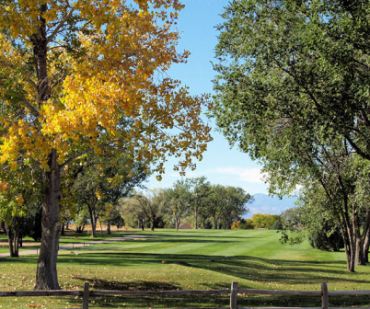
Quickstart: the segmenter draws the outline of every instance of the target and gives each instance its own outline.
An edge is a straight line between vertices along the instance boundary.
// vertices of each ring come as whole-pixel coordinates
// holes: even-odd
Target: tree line
[[[239,220],[248,211],[247,204],[252,198],[251,194],[246,193],[242,188],[212,184],[207,181],[205,177],[190,178],[176,182],[171,188],[154,191],[149,194],[141,193],[134,193],[127,197],[121,200],[120,205],[125,222],[131,226],[143,229],[149,226],[153,231],[155,227],[169,227],[179,229],[182,223],[186,222],[191,227],[195,229],[201,228],[224,229],[230,229],[234,221]]]

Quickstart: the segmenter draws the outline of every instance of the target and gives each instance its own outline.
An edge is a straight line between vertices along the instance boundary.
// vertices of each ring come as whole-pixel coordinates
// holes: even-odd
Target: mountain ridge
[[[286,196],[282,198],[277,197],[262,193],[258,193],[253,195],[253,200],[247,204],[248,212],[244,216],[245,218],[249,218],[258,213],[263,214],[269,214],[278,215],[290,208],[296,207],[296,203],[299,197],[295,195],[291,196]]]

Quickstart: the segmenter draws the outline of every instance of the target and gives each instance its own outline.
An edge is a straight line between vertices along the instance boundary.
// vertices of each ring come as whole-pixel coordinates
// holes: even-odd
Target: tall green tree
[[[186,179],[186,183],[188,184],[191,196],[190,200],[191,199],[190,203],[193,210],[194,216],[194,228],[198,230],[199,224],[199,219],[200,215],[207,205],[208,199],[211,193],[211,185],[209,181],[207,181],[206,177],[199,177],[197,178],[192,178]]]
[[[232,0],[223,14],[224,21],[218,28],[220,33],[216,53],[220,61],[215,67],[219,74],[216,80],[217,100],[215,113],[219,124],[231,140],[242,140],[242,148],[249,151],[255,157],[263,155],[265,149],[259,145],[269,144],[267,130],[278,130],[288,124],[293,123],[300,129],[296,139],[310,138],[305,133],[315,130],[323,131],[326,137],[335,137],[339,133],[361,157],[370,160],[370,108],[369,93],[370,77],[369,70],[370,62],[368,46],[369,42],[369,2],[365,0],[349,1],[327,1],[323,0],[307,1],[284,0],[280,1],[246,0]],[[269,128],[263,124],[269,122]]]
[[[146,223],[148,223],[151,230],[154,231],[157,220],[160,216],[161,204],[161,200],[157,195],[161,193],[153,192],[145,194],[136,192],[133,192],[130,196],[121,200],[122,209],[122,213],[124,220],[133,223],[133,219],[138,221],[138,227],[141,227],[143,231]]]
[[[364,1],[357,1],[352,4],[341,1],[281,1],[235,0],[230,3],[224,14],[225,21],[220,27],[220,39],[217,49],[217,54],[221,62],[215,67],[219,74],[215,85],[217,92],[215,115],[219,125],[231,142],[237,142],[243,150],[262,162],[268,174],[272,192],[290,193],[300,184],[309,187],[313,184],[321,186],[325,193],[331,213],[337,215],[343,230],[347,253],[349,270],[353,271],[358,240],[363,237],[357,234],[361,229],[356,222],[363,204],[356,196],[366,197],[361,192],[362,180],[370,177],[364,166],[369,163],[369,105],[368,94],[369,76],[368,72],[369,58],[365,48],[368,29],[366,13],[369,3]],[[351,174],[351,167],[356,166],[357,175]]]
[[[168,220],[171,224],[174,227],[178,230],[180,227],[182,220],[190,214],[192,206],[191,205],[192,201],[193,201],[189,183],[185,180],[180,180],[175,183],[173,187],[165,190],[162,196],[162,211],[164,215]]]
[[[110,150],[107,146],[102,156],[89,156],[77,164],[75,164],[70,172],[72,179],[70,189],[71,197],[75,199],[75,203],[85,206],[89,212],[92,231],[92,237],[96,237],[96,228],[98,219],[105,216],[109,226],[109,215],[107,211],[113,212],[113,207],[117,206],[119,199],[127,196],[132,189],[140,184],[147,176],[147,171],[139,162],[135,163],[124,153],[116,153]]]

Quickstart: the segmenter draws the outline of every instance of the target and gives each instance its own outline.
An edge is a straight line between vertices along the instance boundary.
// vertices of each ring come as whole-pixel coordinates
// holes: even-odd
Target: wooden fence
[[[215,295],[229,295],[230,299],[230,305],[226,308],[235,309],[321,309],[328,309],[329,307],[329,297],[344,296],[370,296],[370,290],[342,291],[329,291],[327,283],[322,283],[321,290],[313,291],[278,290],[243,289],[238,287],[238,282],[232,282],[230,289],[210,290],[169,290],[149,291],[137,290],[133,291],[127,290],[104,290],[96,289],[90,290],[89,283],[85,282],[83,290],[54,290],[46,291],[42,290],[24,291],[14,291],[0,292],[0,297],[17,297],[62,296],[81,296],[83,302],[82,309],[89,309],[89,300],[91,297],[102,296],[147,296],[154,295],[159,296],[204,295],[208,296]],[[238,306],[238,294],[249,295],[302,296],[321,297],[321,307],[242,307]],[[346,309],[346,307],[331,307],[329,309]],[[348,307],[347,308],[355,309],[356,307]],[[358,308],[364,309],[364,307],[357,307]]]

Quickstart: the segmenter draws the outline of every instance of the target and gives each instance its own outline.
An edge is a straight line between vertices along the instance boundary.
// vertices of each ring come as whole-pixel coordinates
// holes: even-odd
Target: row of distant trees
[[[120,201],[120,207],[126,223],[131,226],[136,226],[143,229],[149,226],[152,230],[156,227],[170,227],[178,229],[186,222],[187,227],[200,228],[229,229],[234,221],[238,219],[247,212],[246,204],[253,198],[241,188],[229,186],[218,185],[214,185],[207,181],[205,177],[201,177],[178,181],[170,188],[151,192],[146,194],[137,192]]]
[[[73,225],[77,232],[83,232],[88,224],[91,228],[91,235],[95,238],[98,223],[103,224],[110,234],[112,224],[120,228],[124,225],[143,229],[148,228],[167,227],[179,229],[182,225],[187,227],[198,228],[228,229],[247,212],[247,203],[252,199],[251,195],[245,192],[242,188],[211,184],[205,177],[185,179],[174,184],[171,188],[152,191],[135,191],[134,188],[140,185],[147,177],[146,172],[139,163],[128,171],[125,167],[125,156],[117,156],[103,160],[97,157],[93,163],[90,158],[83,163],[72,165],[63,185],[65,189],[64,206],[61,215],[61,230],[62,234]],[[28,235],[39,241],[41,237],[41,208],[42,200],[37,200],[37,186],[24,187],[23,193],[27,199],[24,204],[33,203],[27,207],[17,207],[24,211],[18,214],[11,213],[11,207],[6,207],[10,202],[5,194],[1,195],[0,203],[4,203],[0,213],[1,228],[7,233],[11,256],[18,256],[23,237]]]

